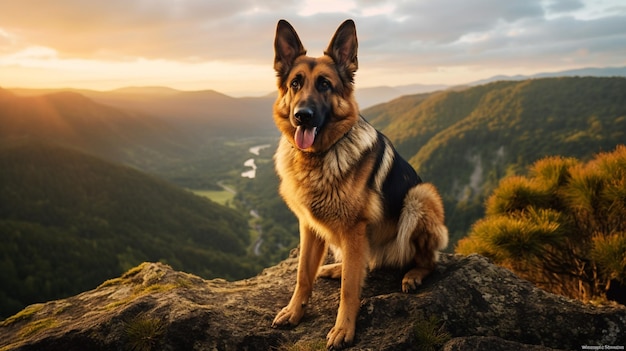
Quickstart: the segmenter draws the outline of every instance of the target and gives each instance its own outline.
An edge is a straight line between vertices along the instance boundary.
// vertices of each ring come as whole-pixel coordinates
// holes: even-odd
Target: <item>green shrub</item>
[[[626,188],[626,146],[618,146],[612,153],[600,153],[591,161],[583,163],[571,158],[551,157],[537,161],[530,167],[528,176],[512,176],[504,179],[486,202],[486,216],[474,224],[468,237],[459,242],[456,251],[463,254],[478,253],[491,258],[497,263],[513,270],[522,276],[551,291],[584,300],[603,298],[610,285],[611,279],[626,283]]]

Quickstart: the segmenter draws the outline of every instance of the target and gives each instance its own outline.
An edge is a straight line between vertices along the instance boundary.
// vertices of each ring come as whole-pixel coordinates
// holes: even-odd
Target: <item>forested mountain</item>
[[[118,276],[126,270],[144,261],[163,261],[178,269],[206,277],[241,278],[255,274],[257,269],[243,259],[250,241],[247,219],[239,213],[128,167],[110,163],[78,151],[42,142],[4,139],[0,143],[0,280],[0,319],[22,308],[27,304],[66,296],[93,288],[106,279]]]
[[[363,115],[386,134],[395,144],[399,152],[410,161],[424,179],[435,183],[443,193],[447,215],[447,223],[456,239],[465,234],[471,224],[483,215],[483,201],[503,176],[521,171],[535,160],[552,155],[590,159],[596,152],[612,150],[616,145],[626,143],[626,78],[575,78],[551,78],[520,81],[502,81],[458,91],[445,91],[429,94],[407,96],[364,110]]]
[[[97,103],[76,92],[64,91],[35,96],[18,96],[6,90],[0,89],[0,139],[29,137],[39,140],[45,140],[75,148],[107,158],[143,167],[149,167],[152,163],[168,161],[189,153],[193,150],[193,138],[164,121],[144,113],[132,112]]]

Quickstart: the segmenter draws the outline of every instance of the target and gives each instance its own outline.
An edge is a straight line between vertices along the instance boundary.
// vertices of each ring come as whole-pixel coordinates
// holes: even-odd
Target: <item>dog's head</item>
[[[325,152],[350,130],[358,119],[358,108],[353,95],[354,75],[358,67],[357,54],[357,41],[355,23],[351,20],[345,21],[337,30],[323,56],[317,58],[306,56],[306,51],[293,27],[282,19],[277,26],[275,41],[275,58],[274,67],[278,77],[278,97],[274,105],[274,120],[280,131],[298,148],[307,152]]]

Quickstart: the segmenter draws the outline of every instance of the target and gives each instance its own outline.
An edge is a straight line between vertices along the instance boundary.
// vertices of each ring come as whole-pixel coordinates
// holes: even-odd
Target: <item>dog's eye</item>
[[[291,81],[290,85],[292,89],[297,90],[300,88],[300,79],[297,77]]]
[[[330,90],[332,87],[332,86],[329,80],[325,78],[321,77],[320,77],[317,82],[317,87],[320,92],[322,92]]]

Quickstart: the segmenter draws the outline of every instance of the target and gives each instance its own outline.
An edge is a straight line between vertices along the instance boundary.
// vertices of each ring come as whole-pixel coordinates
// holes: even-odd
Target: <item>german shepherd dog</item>
[[[284,20],[280,20],[276,29],[274,66],[278,79],[278,97],[273,108],[273,118],[282,135],[274,157],[276,170],[281,181],[279,192],[299,220],[300,250],[296,287],[289,304],[278,313],[273,322],[272,327],[297,325],[303,316],[316,276],[341,278],[340,302],[335,325],[327,335],[327,348],[338,349],[353,343],[355,335],[355,324],[360,304],[360,293],[367,270],[382,266],[402,267],[409,269],[402,281],[402,290],[406,292],[417,287],[435,267],[439,251],[448,244],[448,232],[445,226],[442,201],[434,185],[423,183],[412,167],[397,153],[388,139],[360,116],[354,96],[354,75],[358,67],[356,27],[352,20],[345,21],[337,30],[323,56],[315,58],[308,56],[294,28]],[[329,247],[333,250],[338,263],[319,267]]]

